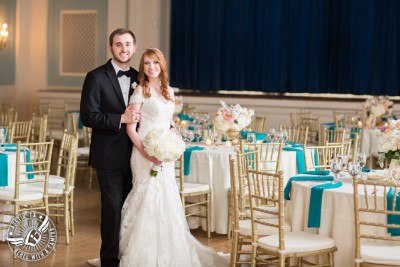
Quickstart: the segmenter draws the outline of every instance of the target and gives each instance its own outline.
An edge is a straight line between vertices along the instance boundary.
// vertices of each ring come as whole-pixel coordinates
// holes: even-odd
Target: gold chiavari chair
[[[341,112],[333,111],[333,118],[337,129],[338,128],[346,128],[361,127],[362,123],[361,119],[361,115],[357,112]]]
[[[237,184],[237,188],[235,188],[236,194],[232,192],[232,187],[228,192],[228,201],[229,205],[228,218],[228,239],[230,239],[232,230],[231,225],[233,211],[231,210],[234,209],[232,196],[237,197],[238,201],[238,212],[241,219],[244,219],[246,216],[246,211],[249,207],[248,191],[247,184],[247,179],[246,177],[247,173],[247,169],[250,165],[253,168],[258,169],[259,163],[258,164],[259,156],[259,147],[254,147],[254,150],[241,151],[237,151],[237,160],[235,163],[236,168],[235,173],[231,173],[231,175],[235,175],[235,183]]]
[[[211,236],[211,190],[210,185],[206,184],[192,183],[185,182],[184,169],[184,154],[175,162],[175,176],[177,180],[177,184],[179,189],[182,204],[186,217],[190,217],[190,216],[203,218],[206,219],[207,227],[207,235],[209,239]]]
[[[275,174],[262,171],[252,170],[249,169],[247,175],[249,190],[251,211],[252,233],[252,266],[259,266],[259,264],[267,264],[273,262],[281,267],[289,266],[289,258],[296,258],[299,267],[304,263],[312,265],[303,258],[309,256],[328,254],[329,264],[316,264],[312,266],[334,266],[333,259],[333,253],[337,250],[335,242],[332,238],[322,236],[302,231],[298,231],[290,232],[285,221],[284,185],[283,184],[283,171]],[[268,236],[260,237],[258,229],[263,226],[267,226],[275,229],[278,233]],[[271,221],[267,223],[259,218],[257,214],[263,212],[277,217],[278,219],[274,222]],[[265,203],[271,203],[278,207],[277,211],[265,209]]]
[[[253,131],[257,132],[264,133],[267,125],[267,118],[265,117],[259,116],[255,116],[252,120],[248,128],[252,130]]]
[[[387,181],[378,181],[360,180],[355,177],[353,179],[354,201],[355,235],[355,267],[363,266],[378,267],[400,266],[400,226],[399,222],[400,214],[400,184],[393,180]]]
[[[281,130],[279,131],[286,131],[288,135],[287,134],[288,137],[286,141],[288,142],[299,143],[304,145],[307,144],[308,136],[308,126],[302,127],[304,126],[286,126],[280,125],[279,129]]]
[[[73,209],[76,166],[77,150],[79,137],[77,133],[71,133],[64,131],[58,154],[56,173],[49,176],[48,192],[49,204],[49,215],[56,217],[58,223],[58,217],[64,217],[64,223],[66,240],[66,244],[69,244],[70,236],[74,236],[74,209]]]
[[[300,112],[291,112],[290,114],[290,118],[291,126],[293,127],[298,126],[302,126],[302,119],[303,117],[307,118],[311,118],[312,114],[312,112],[310,111],[302,111]]]
[[[47,115],[42,115],[42,116],[35,114],[34,113],[32,118],[31,137],[31,141],[34,142],[43,142],[46,140],[47,126],[47,119],[48,121]]]
[[[328,143],[343,143],[345,140],[346,134],[346,130],[343,128],[337,128],[330,130],[329,128],[323,127],[321,128],[322,136],[321,135],[322,140],[321,145],[325,145]]]
[[[5,112],[0,112],[0,128],[4,128],[8,127],[9,123],[17,121],[18,115],[18,113],[16,112],[11,112],[7,111]]]
[[[92,129],[87,127],[83,127],[83,140],[82,144],[78,146],[77,153],[77,165],[76,169],[79,170],[90,173],[89,174],[88,189],[91,190],[93,177],[94,168],[93,167],[89,165],[89,157],[90,149],[91,137]]]
[[[48,108],[48,134],[49,138],[53,138],[58,144],[60,143],[63,135],[65,124],[65,110],[63,106],[59,105],[49,105]]]
[[[10,122],[7,130],[8,140],[9,143],[15,143],[18,141],[25,142],[29,142],[31,136],[32,120],[28,121],[24,121]]]
[[[49,214],[48,197],[48,185],[52,151],[53,147],[53,139],[48,142],[34,143],[21,143],[19,140],[16,145],[15,181],[10,185],[6,187],[0,187],[0,203],[4,205],[10,205],[12,210],[5,210],[0,212],[1,218],[4,219],[4,215],[15,217],[21,212],[33,210],[41,210],[47,215]],[[0,221],[0,229],[7,229],[8,227],[9,221]],[[35,158],[31,156],[35,154]]]
[[[301,125],[304,126],[308,126],[308,139],[307,143],[311,145],[315,145],[320,144],[321,138],[320,127],[321,129],[320,120],[319,118],[307,117],[301,117]]]
[[[343,144],[329,144],[331,145],[317,146],[303,146],[304,153],[305,169],[306,171],[321,170],[325,170],[330,169],[330,163],[331,159],[336,157],[337,154],[343,154]]]

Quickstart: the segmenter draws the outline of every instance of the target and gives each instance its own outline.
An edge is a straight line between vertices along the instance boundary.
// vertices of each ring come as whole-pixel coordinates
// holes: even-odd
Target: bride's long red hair
[[[143,89],[143,97],[148,98],[151,96],[149,84],[149,79],[144,72],[144,57],[146,56],[158,62],[160,67],[160,73],[159,77],[161,85],[160,84],[161,89],[161,93],[164,98],[168,100],[172,100],[168,91],[168,83],[169,81],[166,61],[164,55],[159,49],[155,48],[147,48],[143,53],[140,62],[138,78],[139,82]]]

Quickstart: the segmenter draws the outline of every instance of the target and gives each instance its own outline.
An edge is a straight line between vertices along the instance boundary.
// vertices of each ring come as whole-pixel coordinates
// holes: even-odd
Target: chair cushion
[[[259,224],[257,224],[257,231],[258,235],[263,235],[261,236],[269,235],[273,235],[278,233],[278,228]],[[249,220],[240,220],[239,223],[239,230],[241,235],[250,236],[251,236],[252,233],[251,220],[247,219]],[[276,218],[272,218],[268,219],[262,219],[262,221],[268,222],[274,224],[278,224],[278,219]],[[285,222],[285,231],[291,231],[291,227],[289,223]]]
[[[188,183],[185,182],[184,185],[184,193],[189,193],[202,192],[210,190],[210,186],[208,184],[204,184]],[[177,183],[179,187],[179,182],[177,182]]]
[[[90,149],[90,147],[78,147],[77,150],[77,155],[89,155]]]
[[[20,196],[19,200],[22,201],[30,201],[39,200],[43,198],[43,193],[29,185],[29,186],[25,185],[21,185],[20,188]],[[14,198],[15,188],[10,186],[8,187],[4,187],[0,188],[0,200],[4,200],[8,201],[17,200]]]
[[[49,184],[48,187],[48,194],[51,195],[60,195],[64,194],[65,185],[63,184]],[[43,188],[43,183],[37,183],[31,185],[33,186],[39,189],[39,188]],[[68,189],[68,193],[70,193],[72,191],[74,187],[73,186],[69,186]]]
[[[361,244],[361,257],[364,262],[373,263],[385,264],[390,265],[400,266],[400,245],[395,245],[395,243],[384,242],[380,243],[365,242]]]
[[[288,253],[299,253],[310,252],[320,250],[327,249],[335,247],[335,243],[334,239],[327,237],[321,236],[316,234],[299,231],[295,232],[285,232],[284,240],[285,244],[285,251]],[[269,236],[261,237],[258,241],[259,246],[273,251],[279,251],[279,234],[275,234]]]

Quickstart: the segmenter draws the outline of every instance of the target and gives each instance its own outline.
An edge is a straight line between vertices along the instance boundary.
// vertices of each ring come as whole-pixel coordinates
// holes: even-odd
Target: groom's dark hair
[[[133,40],[133,43],[136,44],[136,40],[135,36],[131,30],[123,28],[119,28],[115,30],[110,34],[109,40],[109,44],[111,47],[113,43],[113,39],[115,35],[122,35],[128,33],[132,36]]]

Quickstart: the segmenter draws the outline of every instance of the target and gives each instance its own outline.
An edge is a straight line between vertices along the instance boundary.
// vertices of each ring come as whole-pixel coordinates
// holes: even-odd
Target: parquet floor
[[[77,182],[75,192],[75,236],[70,239],[70,244],[66,246],[63,228],[63,222],[57,223],[58,239],[56,247],[56,251],[43,260],[36,262],[26,262],[19,259],[14,259],[12,254],[8,246],[7,242],[0,242],[0,266],[9,267],[46,267],[50,266],[65,267],[89,267],[87,260],[98,256],[100,245],[99,227],[100,217],[100,193],[94,177],[94,185],[91,191],[88,191],[87,181],[83,181],[83,179],[78,177],[83,175],[78,173]],[[220,235],[213,233],[212,238],[208,239],[205,232],[201,230],[193,230],[192,233],[202,243],[213,248],[218,251],[226,252],[230,252],[230,242],[225,235]]]

